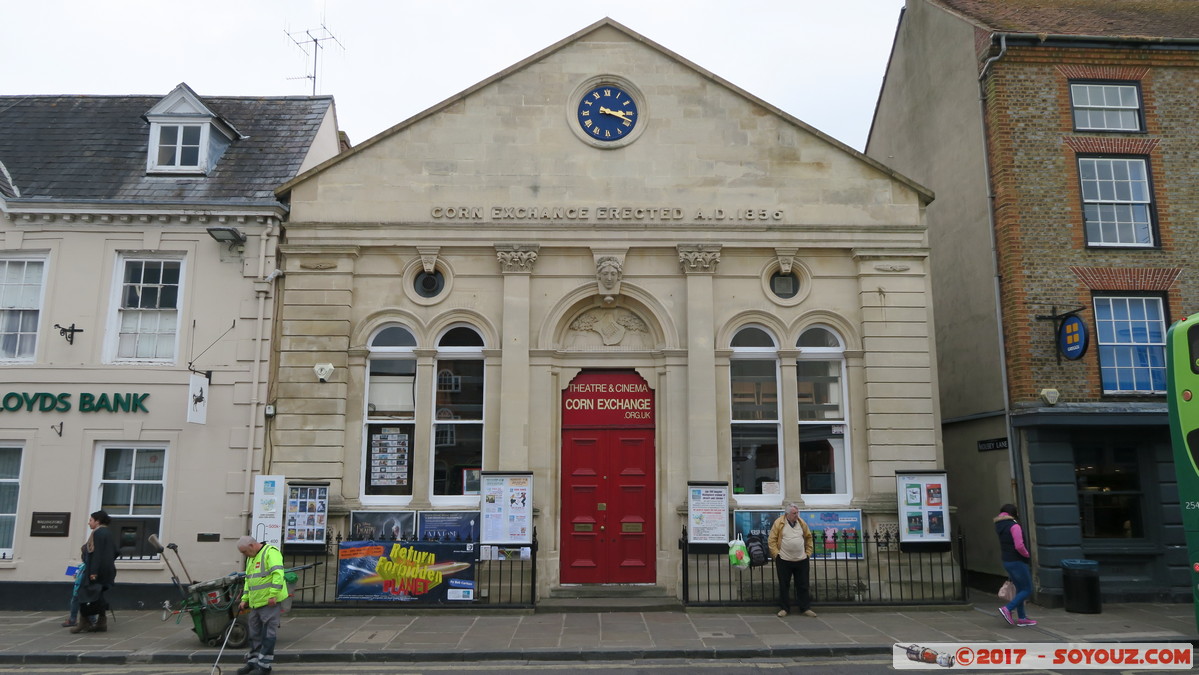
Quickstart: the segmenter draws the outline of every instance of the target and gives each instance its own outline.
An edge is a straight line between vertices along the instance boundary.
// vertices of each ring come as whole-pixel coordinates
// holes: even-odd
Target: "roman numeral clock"
[[[644,130],[646,106],[644,99],[639,90],[626,79],[609,75],[592,78],[583,83],[573,92],[569,109],[570,125],[576,136],[593,147],[608,149],[622,147],[632,142]]]

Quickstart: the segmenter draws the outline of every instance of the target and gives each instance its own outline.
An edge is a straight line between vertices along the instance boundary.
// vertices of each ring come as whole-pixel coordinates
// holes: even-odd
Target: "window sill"
[[[437,496],[435,495],[430,497],[430,504],[435,507],[464,507],[476,510],[480,508],[480,498],[478,495],[456,496]]]
[[[743,507],[759,507],[764,506],[776,508],[781,508],[783,500],[781,495],[773,494],[761,495],[763,494],[733,494],[732,498],[736,506]]]
[[[207,171],[199,167],[186,167],[182,168],[160,167],[155,167],[147,170],[147,175],[152,176],[175,177],[203,177],[207,175]]]
[[[803,506],[800,508],[814,506],[837,506],[847,508],[851,501],[851,497],[847,494],[801,494]]]
[[[363,506],[378,507],[406,508],[410,506],[413,500],[411,495],[401,496],[372,496],[362,495],[359,500]]]

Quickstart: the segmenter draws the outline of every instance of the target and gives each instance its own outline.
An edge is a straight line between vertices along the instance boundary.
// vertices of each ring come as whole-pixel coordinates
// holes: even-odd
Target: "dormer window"
[[[201,138],[203,134],[203,125],[160,125],[159,129],[156,167],[161,169],[180,168],[199,168],[200,162]]]
[[[213,169],[223,153],[239,135],[233,127],[207,107],[195,93],[182,83],[144,115],[151,126],[147,157],[147,172],[161,174],[207,174]]]

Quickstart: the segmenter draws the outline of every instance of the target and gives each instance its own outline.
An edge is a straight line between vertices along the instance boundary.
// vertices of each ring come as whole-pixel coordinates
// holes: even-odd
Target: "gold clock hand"
[[[613,110],[600,106],[600,114],[606,114],[614,116],[626,121],[632,121],[625,115],[629,114],[633,114],[631,110],[627,112],[618,110]]]

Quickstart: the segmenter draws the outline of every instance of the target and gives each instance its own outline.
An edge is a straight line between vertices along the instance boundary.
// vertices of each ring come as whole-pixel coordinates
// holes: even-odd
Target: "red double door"
[[[564,392],[562,450],[561,583],[652,583],[656,582],[655,483],[655,452],[653,418],[653,394],[638,375],[632,372],[582,372]],[[610,426],[582,426],[606,421]]]

